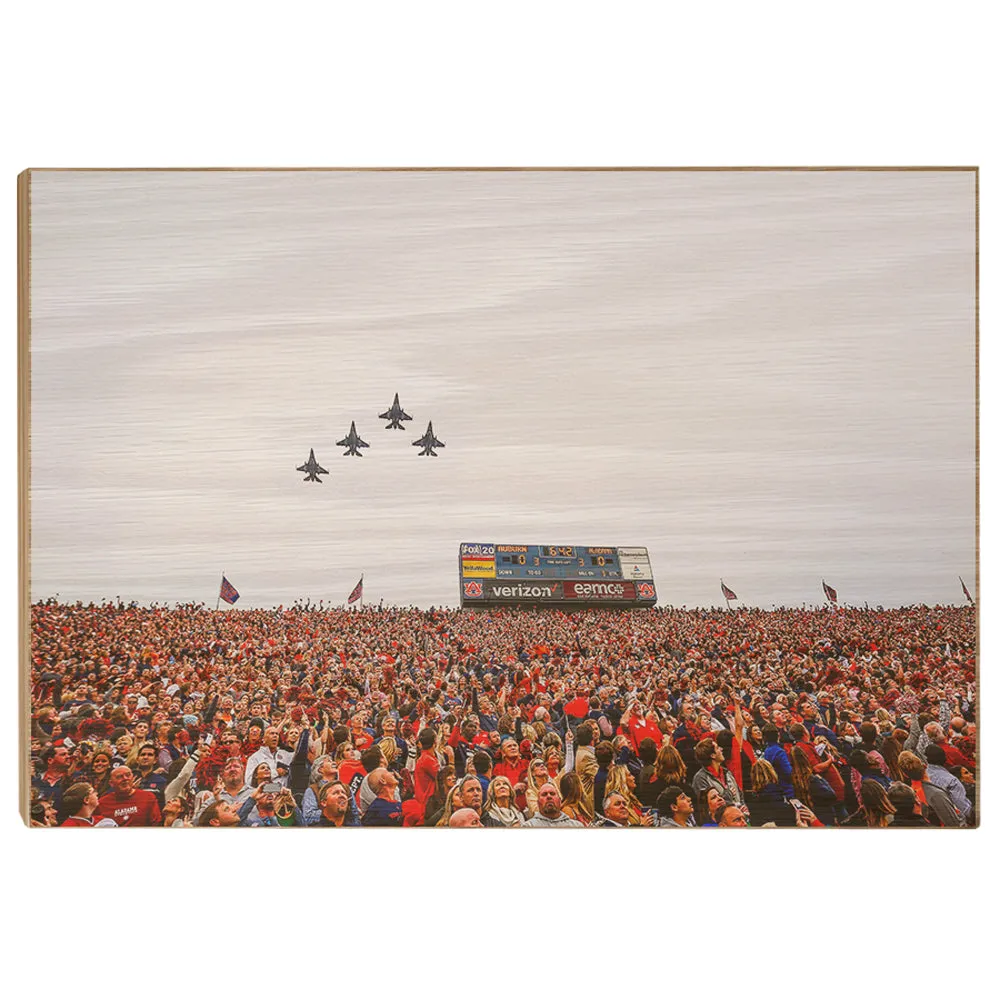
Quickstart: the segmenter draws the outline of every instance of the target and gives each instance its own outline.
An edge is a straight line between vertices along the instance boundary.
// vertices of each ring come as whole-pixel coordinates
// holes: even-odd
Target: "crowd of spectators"
[[[31,606],[31,825],[39,826],[626,827],[956,827],[976,825],[976,616],[971,607],[577,610],[511,608],[480,611],[404,608],[326,609],[310,606],[214,611],[201,605],[67,604],[48,600]]]

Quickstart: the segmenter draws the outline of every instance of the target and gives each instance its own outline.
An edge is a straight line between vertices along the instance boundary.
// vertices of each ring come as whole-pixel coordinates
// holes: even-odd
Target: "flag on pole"
[[[825,582],[824,579],[823,584],[824,591],[827,599],[836,604],[838,600],[836,590]]]
[[[964,593],[966,597],[970,603],[975,604],[975,603],[969,591],[961,577],[959,577],[962,588]]]
[[[234,604],[240,597],[239,593],[233,585],[229,581],[223,574],[220,590],[219,597],[229,604]]]
[[[348,598],[347,603],[350,604],[362,598],[363,584],[363,575],[353,590]]]
[[[727,601],[732,600],[738,600],[738,598],[734,591],[727,587],[723,581],[720,581],[722,590],[724,597]]]

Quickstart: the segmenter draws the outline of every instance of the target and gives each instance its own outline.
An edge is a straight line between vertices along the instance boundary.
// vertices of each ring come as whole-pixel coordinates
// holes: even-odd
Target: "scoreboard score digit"
[[[501,604],[600,606],[653,606],[656,602],[656,594],[649,562],[648,550],[643,547],[614,547],[550,545],[513,545],[486,543],[461,543],[459,556],[461,606],[485,607]]]

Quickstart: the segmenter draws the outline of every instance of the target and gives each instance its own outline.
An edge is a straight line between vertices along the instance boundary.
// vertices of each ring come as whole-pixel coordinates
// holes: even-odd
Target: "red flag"
[[[223,576],[220,588],[220,598],[230,604],[234,604],[239,598],[239,594],[235,587]]]
[[[965,595],[969,602],[974,605],[975,603],[961,577],[959,577],[962,588]]]
[[[347,603],[350,604],[362,598],[363,584],[363,576],[355,587],[348,598]]]
[[[836,589],[825,583],[824,579],[823,584],[824,591],[828,600],[836,604],[838,600]]]
[[[738,600],[738,598],[734,591],[727,587],[724,582],[720,581],[722,590],[724,597],[727,601],[732,600]]]

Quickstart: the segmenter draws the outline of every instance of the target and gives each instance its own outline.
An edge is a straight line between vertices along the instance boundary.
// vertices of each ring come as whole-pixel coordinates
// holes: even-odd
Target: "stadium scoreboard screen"
[[[526,605],[652,607],[657,600],[647,548],[643,547],[615,547],[548,545],[509,545],[489,543],[461,543],[459,555],[461,607],[489,607],[499,605]]]

